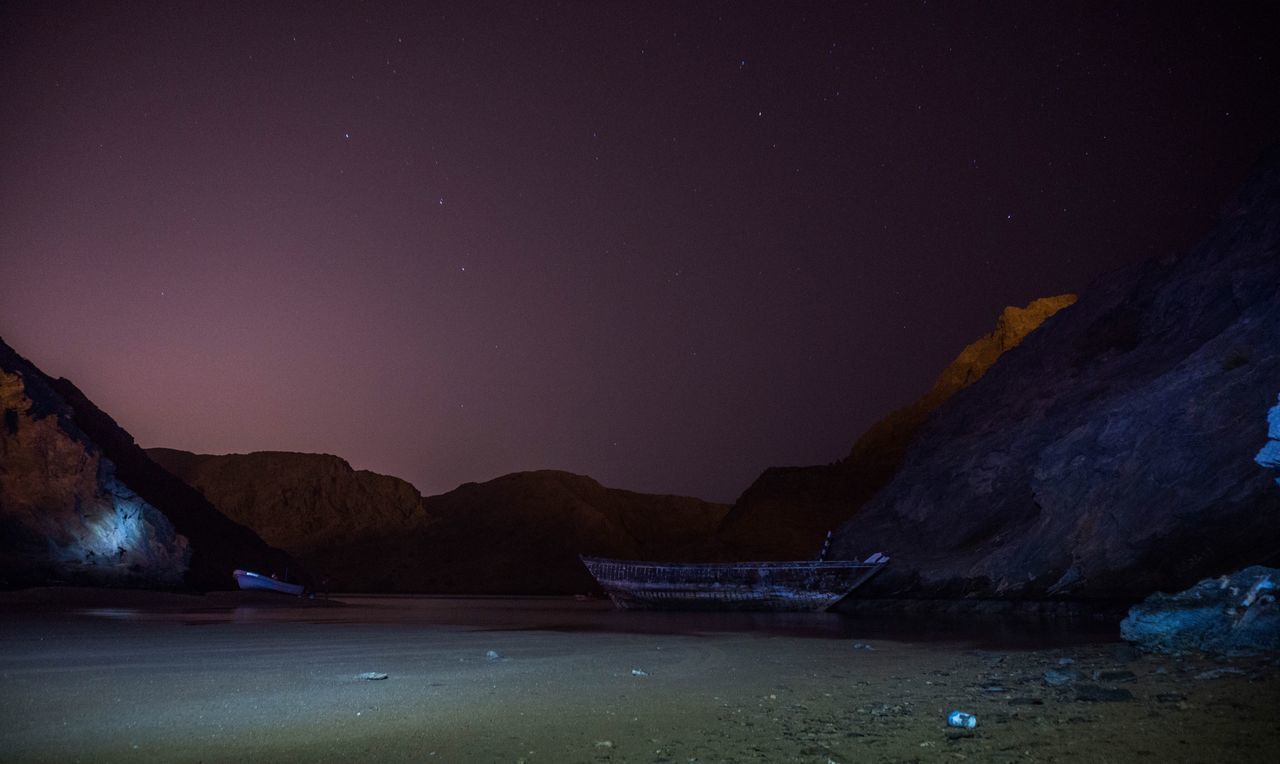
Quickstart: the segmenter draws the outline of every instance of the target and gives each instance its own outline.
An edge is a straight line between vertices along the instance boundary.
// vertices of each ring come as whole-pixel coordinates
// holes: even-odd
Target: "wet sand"
[[[1280,750],[1280,673],[1274,663],[1244,658],[1227,662],[1142,656],[1100,632],[987,624],[970,633],[886,633],[884,627],[832,615],[719,617],[615,612],[604,603],[554,599],[345,598],[349,606],[288,607],[272,597],[151,595],[49,597],[0,594],[0,761],[326,761],[377,760],[517,762],[990,761],[1272,761]],[[980,722],[973,731],[950,730],[944,719],[953,708],[974,713]],[[1053,688],[1043,679],[1049,669],[1079,676]],[[378,682],[356,678],[368,670],[389,675]]]

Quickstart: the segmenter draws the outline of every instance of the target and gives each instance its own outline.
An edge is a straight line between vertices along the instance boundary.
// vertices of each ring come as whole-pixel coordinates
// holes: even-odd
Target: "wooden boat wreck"
[[[296,596],[302,596],[304,592],[304,586],[300,584],[290,584],[272,577],[249,571],[238,569],[232,572],[241,590],[266,590]]]
[[[863,561],[801,561],[710,563],[667,563],[610,559],[580,556],[583,563],[616,605],[623,609],[808,611],[825,610],[850,593],[881,569],[890,559],[877,552]]]

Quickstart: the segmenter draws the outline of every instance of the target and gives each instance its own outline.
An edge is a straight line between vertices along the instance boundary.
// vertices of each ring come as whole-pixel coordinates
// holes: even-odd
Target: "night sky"
[[[842,457],[867,424],[919,396],[961,347],[989,330],[1002,307],[1081,288],[1112,269],[1194,244],[1263,147],[1280,136],[1280,24],[1268,6],[898,2],[823,6],[571,3],[543,6],[170,3],[5,3],[0,22],[0,336],[51,374],[69,377],[143,444],[215,453],[270,449],[338,453],[358,467],[401,476],[428,493],[522,469],[565,468],[622,488],[731,500],[768,465],[826,463]]]

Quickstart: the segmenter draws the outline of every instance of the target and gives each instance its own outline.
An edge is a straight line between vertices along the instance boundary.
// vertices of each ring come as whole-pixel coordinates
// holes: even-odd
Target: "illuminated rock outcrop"
[[[1187,651],[1197,651],[1226,656],[1248,653],[1280,651],[1280,610],[1276,603],[1276,591],[1280,584],[1280,569],[1255,566],[1215,579],[1204,580],[1187,590],[1173,594],[1157,593],[1130,609],[1128,616],[1120,624],[1121,636],[1149,652],[1180,654]]]
[[[894,479],[841,528],[834,549],[843,558],[883,549],[895,560],[864,592],[886,596],[1059,597],[1089,599],[1137,599],[1157,590],[1175,591],[1203,579],[1254,564],[1274,564],[1280,545],[1280,491],[1254,458],[1267,436],[1264,412],[1274,403],[1280,372],[1280,155],[1272,154],[1256,171],[1206,239],[1185,256],[1152,260],[1109,275],[1081,294],[1079,301],[994,364],[984,377],[940,406],[919,431]]]
[[[0,433],[0,521],[5,526],[0,548],[0,579],[14,583],[61,581],[91,584],[179,586],[187,571],[190,551],[187,539],[176,533],[168,518],[115,477],[115,466],[69,420],[70,412],[55,405],[49,389],[34,393],[45,405],[38,405],[28,394],[29,386],[40,387],[39,379],[31,379],[30,372],[7,364],[0,371],[0,407],[5,415]]]
[[[245,528],[227,520],[196,492],[149,460],[128,434],[65,379],[51,379],[0,340],[0,586],[54,583],[148,587],[234,588],[230,572],[236,567],[283,569],[288,559]]]
[[[1280,401],[1276,406],[1272,407],[1268,413],[1268,441],[1255,457],[1255,461],[1262,466],[1280,471]],[[1280,476],[1275,480],[1280,486]]]

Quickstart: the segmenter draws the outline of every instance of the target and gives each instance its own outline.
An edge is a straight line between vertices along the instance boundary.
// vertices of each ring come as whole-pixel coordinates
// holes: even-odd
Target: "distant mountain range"
[[[588,477],[555,471],[518,472],[483,483],[469,483],[440,496],[422,497],[404,480],[355,469],[336,456],[274,452],[213,456],[159,448],[147,450],[152,460],[198,489],[227,516],[256,530],[269,542],[289,551],[308,569],[338,590],[462,593],[576,593],[595,588],[577,558],[578,554],[663,560],[719,558],[802,559],[815,556],[828,529],[834,529],[891,476],[913,434],[932,410],[958,390],[978,380],[1002,353],[1014,347],[1049,316],[1076,301],[1073,294],[1033,301],[1027,308],[1006,308],[993,332],[968,346],[947,368],[925,398],[886,417],[861,438],[844,461],[827,467],[769,469],[732,508],[687,497],[650,495],[606,488]]]
[[[484,483],[468,483],[440,496],[422,497],[411,485],[396,478],[354,469],[335,456],[273,452],[209,456],[165,449],[150,449],[151,458],[201,491],[228,516],[258,530],[269,542],[287,549],[334,590],[536,594],[589,592],[594,586],[577,558],[578,554],[669,559],[680,554],[682,546],[708,538],[729,507],[692,498],[643,494],[603,487],[589,477],[551,470],[510,474]]]
[[[1280,564],[1280,494],[1266,460],[1253,458],[1268,441],[1267,413],[1280,391],[1280,153],[1266,157],[1204,242],[1184,256],[1152,260],[1104,277],[1086,290],[1004,310],[994,331],[965,348],[922,399],[887,416],[856,441],[848,456],[829,465],[767,469],[731,507],[691,498],[642,494],[603,487],[589,477],[555,471],[521,472],[424,498],[405,480],[354,469],[336,456],[271,452],[212,456],[137,447],[132,438],[67,380],[52,380],[0,341],[0,586],[66,581],[107,585],[227,587],[233,566],[300,575],[318,586],[341,590],[544,594],[588,591],[594,585],[577,561],[578,554],[659,559],[776,559],[812,557],[828,529],[838,528],[831,555],[848,560],[883,550],[894,562],[858,593],[870,597],[1133,599],[1254,564]]]

